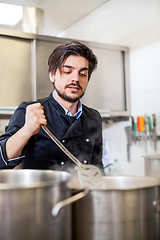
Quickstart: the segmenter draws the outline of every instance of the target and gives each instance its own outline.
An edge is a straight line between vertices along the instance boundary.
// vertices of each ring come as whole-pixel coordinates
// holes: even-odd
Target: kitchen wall
[[[131,50],[130,53],[130,73],[131,95],[131,110],[133,115],[149,113],[148,114],[156,113],[160,113],[160,66],[159,68],[160,60],[160,40],[147,45],[140,48]]]
[[[117,0],[112,0],[102,6],[66,29],[60,32],[59,36],[84,40],[127,46],[130,48],[129,56],[130,80],[130,95],[131,115],[136,119],[136,117],[146,114],[160,114],[160,70],[159,66],[160,54],[160,21],[159,14],[160,4],[158,0],[155,0],[151,2],[147,0],[137,1],[129,1],[123,0],[120,2]],[[114,163],[114,173],[118,172],[122,174],[145,175],[144,161],[142,156],[146,154],[160,154],[160,149],[159,142],[152,139],[143,139],[136,141],[129,136],[128,137],[127,132],[131,127],[131,118],[127,121],[114,122],[110,123],[103,121],[104,151],[103,161],[105,165],[109,163]],[[43,33],[52,34],[48,28],[43,29]],[[51,19],[54,21],[54,16],[52,15]],[[48,16],[46,12],[44,16]]]
[[[44,25],[39,28],[40,34],[47,34],[52,36],[56,31],[60,33],[56,36],[61,36],[78,39],[126,46],[130,48],[129,56],[130,80],[130,93],[131,115],[135,117],[146,114],[160,114],[160,69],[159,65],[160,61],[160,14],[159,16],[160,5],[159,0],[152,0],[154,1],[144,0],[140,1],[112,0],[99,8],[90,14],[66,29],[62,29],[60,23],[56,22],[52,9],[44,12]],[[109,122],[103,121],[104,153],[103,159],[105,165],[109,163],[115,164],[111,168],[114,174],[121,173],[119,174],[145,175],[144,162],[142,156],[145,154],[160,154],[160,146],[159,141],[155,141],[155,139],[148,139],[142,138],[136,141],[133,137],[130,131],[131,125],[131,118],[127,121]],[[129,132],[129,136],[128,138],[127,132]]]
[[[151,116],[153,114],[160,115],[160,69],[159,65],[160,61],[160,41],[155,41],[150,44],[137,48],[130,49],[129,59],[130,65],[130,81],[131,115],[134,116],[136,122],[137,116],[143,116],[146,114]],[[118,173],[124,174],[139,175],[145,175],[145,167],[144,160],[142,156],[147,155],[156,154],[160,154],[160,141],[152,138],[147,139],[143,138],[138,141],[134,141],[130,139],[128,147],[127,139],[126,128],[127,127],[131,126],[131,118],[129,121],[114,123],[110,126],[105,124],[103,129],[105,153],[108,154],[108,158],[104,156],[104,161],[114,163],[115,167],[117,164]],[[113,161],[118,158],[118,164]]]

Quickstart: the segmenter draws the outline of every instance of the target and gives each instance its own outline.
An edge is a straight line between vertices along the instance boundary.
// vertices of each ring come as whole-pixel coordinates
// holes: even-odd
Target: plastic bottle
[[[112,170],[111,175],[115,176],[119,175],[119,165],[117,157],[116,159],[115,157]]]

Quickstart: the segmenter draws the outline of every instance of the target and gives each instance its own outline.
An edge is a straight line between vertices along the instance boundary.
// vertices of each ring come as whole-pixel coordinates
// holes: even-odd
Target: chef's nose
[[[80,78],[79,73],[78,71],[73,71],[72,77],[72,81],[77,81],[75,82],[79,81],[79,76]]]

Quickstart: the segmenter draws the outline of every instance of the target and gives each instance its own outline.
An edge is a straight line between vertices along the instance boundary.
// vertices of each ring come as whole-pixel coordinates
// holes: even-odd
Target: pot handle
[[[57,216],[61,208],[74,202],[84,197],[88,194],[90,190],[87,189],[83,191],[77,194],[76,194],[73,196],[57,203],[55,205],[52,209],[52,214],[53,216]]]

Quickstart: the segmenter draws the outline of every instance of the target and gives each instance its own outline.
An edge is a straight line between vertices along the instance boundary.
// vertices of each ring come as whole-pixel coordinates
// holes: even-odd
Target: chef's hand
[[[40,103],[36,103],[34,104],[28,105],[26,109],[25,123],[24,126],[25,130],[32,135],[37,134],[40,129],[41,125],[46,125],[47,123],[44,113],[43,107]]]

